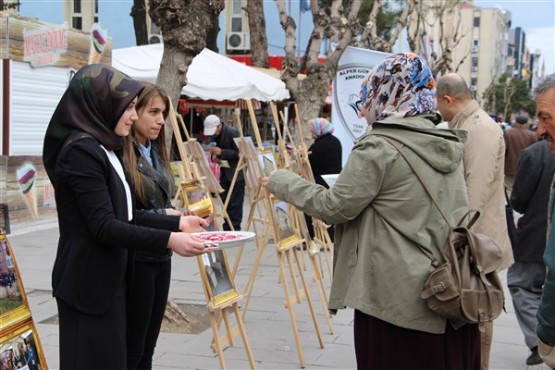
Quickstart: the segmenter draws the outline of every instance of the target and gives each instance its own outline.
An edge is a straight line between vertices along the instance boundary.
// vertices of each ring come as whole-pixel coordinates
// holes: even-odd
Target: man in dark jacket
[[[511,197],[512,206],[515,210],[523,215],[518,221],[517,235],[518,239],[513,248],[515,263],[509,268],[507,278],[518,322],[524,335],[526,345],[531,349],[531,354],[526,361],[526,365],[535,365],[543,362],[538,354],[536,330],[537,323],[536,314],[542,294],[542,289],[546,273],[543,258],[546,242],[547,212],[551,184],[555,170],[555,159],[546,141],[540,141],[522,151],[514,180],[514,185]]]
[[[240,135],[237,129],[223,124],[218,116],[214,115],[208,115],[204,120],[204,136],[213,136],[216,146],[209,149],[211,153],[214,161],[221,164],[220,180],[220,184],[224,190],[221,196],[224,203],[228,197],[230,198],[226,210],[235,231],[241,230],[241,224],[243,213],[243,206],[245,190],[245,182],[243,173],[239,172],[229,196],[229,191],[231,187],[234,174],[235,174],[239,158],[239,151],[234,141]],[[231,230],[226,219],[223,226],[223,230]]]
[[[517,116],[515,122],[514,126],[510,129],[504,131],[504,137],[506,150],[505,155],[505,186],[509,195],[512,190],[515,175],[520,154],[523,150],[537,141],[535,133],[528,128],[528,117],[524,116]]]

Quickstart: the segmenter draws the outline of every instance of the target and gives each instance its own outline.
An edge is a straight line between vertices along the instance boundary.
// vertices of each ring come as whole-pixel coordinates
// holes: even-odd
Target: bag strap
[[[449,227],[452,228],[448,220],[443,211],[439,206],[435,198],[424,181],[422,176],[417,170],[413,163],[408,157],[402,148],[396,140],[386,137],[387,136],[378,135],[395,147],[411,168],[436,207],[439,211]],[[418,247],[423,254],[431,260],[431,263],[434,267],[438,267],[439,263],[433,254],[428,248],[421,245],[417,244]]]
[[[395,147],[411,168],[419,180],[426,192],[433,202],[436,207],[437,208],[449,227],[452,228],[450,223],[430,190],[424,180],[422,176],[416,168],[416,167],[406,154],[402,147],[400,146],[398,141],[392,139],[385,136],[379,135],[385,140]]]

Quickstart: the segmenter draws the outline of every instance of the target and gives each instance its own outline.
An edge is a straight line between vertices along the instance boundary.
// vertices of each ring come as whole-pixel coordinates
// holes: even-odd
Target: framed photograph
[[[260,178],[264,176],[263,168],[261,163],[257,160],[259,156],[258,152],[251,137],[239,137],[234,139],[240,153],[243,157],[247,159],[247,170],[245,175],[245,179],[246,183],[249,188],[254,189],[258,186],[258,182]]]
[[[223,191],[223,190],[218,180],[210,169],[210,165],[208,161],[206,153],[199,142],[193,140],[185,142],[185,150],[192,159],[197,168],[200,173],[200,176],[204,177],[205,184],[211,192],[215,192],[219,193]]]
[[[273,203],[274,215],[274,229],[279,239],[279,248],[286,248],[299,243],[299,238],[292,224],[290,216],[289,208],[288,204],[283,201],[276,201]]]
[[[5,234],[0,234],[0,321],[2,324],[2,329],[7,328],[21,320],[31,316],[28,305],[14,255]]]
[[[192,183],[182,183],[181,186],[186,207],[190,210],[195,211],[198,216],[203,218],[208,216],[214,213],[214,208],[210,193],[208,189],[201,186],[199,182],[194,182]]]
[[[31,319],[27,321],[19,324],[7,333],[0,336],[0,369],[18,369],[41,370],[47,368],[42,348],[35,327]]]
[[[259,152],[259,159],[265,176],[270,176],[271,173],[277,169],[277,163],[276,158],[273,150],[270,146],[269,148],[266,148]]]
[[[226,254],[224,250],[220,249],[221,250],[215,250],[198,257],[200,262],[199,263],[207,291],[209,297],[213,302],[216,307],[228,300],[239,296],[232,279],[230,278],[229,267]]]

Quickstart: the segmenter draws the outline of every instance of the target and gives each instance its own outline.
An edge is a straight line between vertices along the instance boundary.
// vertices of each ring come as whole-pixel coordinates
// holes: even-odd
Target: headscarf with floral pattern
[[[393,118],[411,117],[434,111],[436,107],[435,94],[435,83],[431,71],[424,60],[416,54],[408,52],[389,56],[382,62],[373,68],[363,80],[359,94],[360,102],[366,109],[366,118],[369,124],[388,117]]]
[[[315,137],[316,138],[318,138],[324,135],[333,133],[334,129],[332,123],[327,120],[328,119],[317,117],[319,118],[314,118],[309,121],[309,125],[311,132]]]

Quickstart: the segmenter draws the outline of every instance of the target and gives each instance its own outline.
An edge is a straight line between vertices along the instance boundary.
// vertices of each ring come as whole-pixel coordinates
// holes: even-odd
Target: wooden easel
[[[215,201],[214,202],[220,211],[214,213],[215,218],[214,222],[219,226],[220,221],[226,220],[230,226],[231,222],[227,214],[226,209],[227,204],[223,202],[220,196],[223,190],[215,177],[207,166],[203,150],[199,143],[195,139],[191,137],[180,115],[175,112],[173,106],[170,101],[169,115],[168,116],[174,132],[176,143],[181,160],[181,165],[179,166],[180,184],[180,192],[176,193],[181,197],[183,203],[184,200],[186,188],[191,183],[200,181],[206,186]],[[180,126],[185,134],[186,139],[185,145],[181,135]]]
[[[295,213],[288,204],[289,211],[289,215],[294,232],[293,236],[284,240],[281,238],[278,224],[273,206],[276,199],[265,189],[260,185],[257,190],[255,198],[264,205],[269,219],[267,223],[272,225],[270,232],[273,237],[278,262],[279,272],[279,281],[283,286],[285,298],[284,305],[288,311],[293,333],[299,361],[301,368],[305,368],[304,357],[294,307],[295,304],[300,304],[306,300],[311,316],[319,343],[320,348],[324,348],[323,342],[317,318],[312,300],[304,273],[303,265],[300,259],[298,247],[302,246],[304,239],[301,239],[299,232],[295,227],[293,220]],[[248,303],[254,287],[254,283],[260,262],[267,244],[259,244],[255,262],[246,290],[248,295],[246,299],[242,315],[246,315]],[[258,240],[264,241],[268,241],[268,235]]]
[[[246,299],[242,314],[245,315],[253,290],[257,272],[264,252],[270,237],[273,237],[279,268],[279,282],[283,285],[285,296],[285,305],[288,311],[301,367],[304,367],[304,358],[294,310],[294,305],[306,300],[308,305],[321,349],[324,347],[315,311],[304,274],[304,270],[297,250],[297,246],[301,247],[305,241],[301,236],[299,229],[299,224],[296,220],[296,213],[291,206],[287,205],[287,211],[280,209],[281,214],[289,220],[292,233],[284,239],[280,226],[284,222],[278,222],[275,207],[278,202],[266,189],[261,186],[261,181],[264,171],[258,156],[263,153],[260,137],[257,133],[257,126],[252,109],[252,105],[247,102],[259,148],[255,149],[252,140],[248,141],[244,137],[240,138],[238,145],[240,153],[240,163],[247,168],[247,172],[251,173],[252,179],[248,178],[249,186],[254,187],[256,184],[256,191],[252,200],[246,228],[253,224],[257,238],[257,253],[253,269],[245,290]],[[263,232],[259,234],[256,229],[256,223],[262,223]],[[257,209],[262,217],[256,220],[254,215]]]
[[[324,255],[330,281],[330,284],[333,276],[332,271],[333,250],[334,246],[327,231],[328,226],[321,220],[316,218],[312,218],[314,233],[314,241],[319,244]],[[310,154],[303,140],[300,140],[299,146],[296,152],[298,156],[297,163],[298,161],[298,174],[302,177],[312,182],[315,182],[308,155]],[[295,119],[297,132],[300,137],[304,137],[303,129],[300,120],[297,105],[295,105],[296,118]],[[320,258],[320,266],[322,264]],[[322,268],[320,272],[324,272]]]
[[[220,369],[226,369],[223,353],[223,348],[228,345],[233,346],[235,337],[240,334],[251,369],[256,369],[255,363],[240,312],[238,304],[244,297],[235,290],[234,275],[229,272],[229,266],[225,249],[217,252],[210,252],[211,255],[216,253],[221,256],[223,260],[222,265],[223,271],[230,285],[229,289],[222,294],[216,294],[211,287],[203,257],[207,255],[197,257],[202,282],[213,333],[212,347],[218,358]],[[204,158],[198,157],[205,154],[194,150],[200,145],[190,137],[179,115],[188,143],[192,143],[188,154],[183,144],[173,107],[170,101],[169,116],[173,127],[179,153],[182,160],[180,168],[181,187],[182,197],[186,197],[186,186],[191,183],[204,183],[208,177],[202,177],[199,168],[204,167]],[[221,202],[218,192],[214,184],[210,185],[206,184],[206,187],[215,192],[216,198]],[[224,218],[231,224],[226,212],[223,204],[220,216]],[[228,315],[230,310],[234,313],[236,326],[233,325]],[[220,335],[221,320],[225,323],[226,334]],[[214,220],[216,228],[219,229],[219,224]],[[205,168],[203,174],[208,174]]]
[[[305,240],[305,244],[312,267],[313,279],[317,286],[324,315],[330,334],[334,333],[328,308],[328,298],[324,283],[322,269],[321,248],[314,248],[315,242],[311,238],[308,231],[304,214],[295,208],[295,220],[301,233],[301,237]],[[294,150],[294,156],[296,160],[298,174],[309,181],[314,182],[313,174],[308,159],[308,155],[303,156],[303,149],[302,148]],[[278,145],[286,167],[289,167],[288,158],[285,147],[284,140],[282,139],[279,127],[279,123],[276,123],[276,131],[278,134]],[[314,224],[315,236],[319,235],[317,231],[324,234],[330,240],[322,220],[312,219],[319,222],[319,224]],[[281,111],[280,116],[286,132],[290,139],[290,142],[293,142],[285,119]],[[276,104],[271,103],[271,110],[275,121],[279,122]],[[329,273],[331,278],[331,267],[328,259],[326,258],[328,262]],[[298,131],[302,138],[302,128],[297,128]]]

